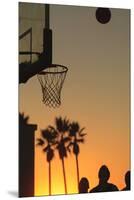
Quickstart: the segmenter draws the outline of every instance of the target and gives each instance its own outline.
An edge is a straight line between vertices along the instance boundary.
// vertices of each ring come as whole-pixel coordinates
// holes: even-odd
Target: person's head
[[[81,179],[79,183],[79,193],[87,193],[89,188],[89,182],[87,178],[85,177],[81,178]]]
[[[106,165],[102,165],[99,170],[98,176],[101,183],[106,183],[110,177],[110,172],[107,166]]]
[[[125,175],[125,183],[128,189],[129,187],[130,189],[130,171],[127,171]]]

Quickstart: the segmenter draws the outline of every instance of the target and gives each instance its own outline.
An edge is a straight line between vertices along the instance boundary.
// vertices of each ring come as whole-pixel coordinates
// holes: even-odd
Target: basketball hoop
[[[43,95],[43,99],[42,100],[45,105],[51,107],[55,108],[60,106],[61,104],[61,91],[66,75],[68,68],[64,66],[56,64],[53,64],[47,68],[39,73],[37,75],[39,81],[41,86]]]

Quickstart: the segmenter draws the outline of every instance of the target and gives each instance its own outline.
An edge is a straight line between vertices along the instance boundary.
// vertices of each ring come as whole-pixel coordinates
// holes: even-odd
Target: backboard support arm
[[[20,55],[24,55],[29,54],[30,56],[30,62],[25,63],[21,63],[19,66],[19,83],[24,83],[26,82],[32,77],[48,67],[52,64],[52,30],[48,27],[50,27],[49,7],[49,4],[46,4],[45,7],[45,27],[43,31],[43,51],[40,55],[37,61],[33,63],[32,62],[32,54],[34,54],[34,52],[32,52],[32,28],[29,29],[19,36],[19,40],[23,38],[28,34],[30,34],[30,51],[28,52],[19,52]]]

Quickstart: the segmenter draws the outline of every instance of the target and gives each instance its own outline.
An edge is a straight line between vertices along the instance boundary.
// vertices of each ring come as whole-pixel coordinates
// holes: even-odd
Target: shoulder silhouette
[[[122,189],[122,191],[125,191],[130,190],[130,171],[127,171],[125,175],[125,184],[126,184],[125,188]]]
[[[117,186],[113,184],[108,182],[108,181],[110,177],[110,172],[107,166],[105,165],[103,165],[99,170],[98,176],[99,180],[99,183],[95,188],[91,189],[90,193],[91,191],[91,193],[96,192],[103,192],[114,191],[118,191],[118,190]]]
[[[87,178],[83,177],[83,179],[82,177],[79,183],[79,193],[87,193],[89,188],[89,182]]]

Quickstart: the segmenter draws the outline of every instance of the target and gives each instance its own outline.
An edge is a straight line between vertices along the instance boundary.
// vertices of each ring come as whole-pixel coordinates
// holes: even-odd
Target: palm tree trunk
[[[49,162],[49,195],[51,195],[51,162]]]
[[[78,159],[78,155],[76,155],[76,162],[77,174],[77,180],[78,192],[79,190],[79,168]]]
[[[63,172],[64,182],[65,194],[67,194],[67,190],[66,177],[65,171],[64,158],[62,160],[62,164]]]

